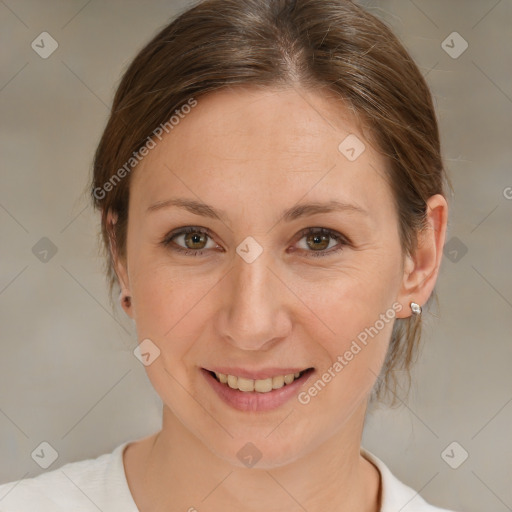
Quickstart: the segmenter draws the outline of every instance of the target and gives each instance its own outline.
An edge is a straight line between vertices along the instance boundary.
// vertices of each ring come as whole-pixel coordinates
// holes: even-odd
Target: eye
[[[169,234],[162,242],[164,246],[181,253],[188,255],[201,255],[203,249],[215,248],[216,244],[212,241],[213,247],[207,247],[207,242],[209,238],[211,238],[207,229],[192,226],[190,227],[184,228]],[[175,240],[179,240],[181,238],[185,246],[186,247],[176,244]]]
[[[321,257],[331,255],[343,249],[344,246],[349,245],[348,241],[344,236],[337,232],[326,228],[306,228],[300,232],[301,238],[299,241],[306,238],[306,245],[304,250],[312,257]],[[338,245],[334,244],[335,249],[330,243],[329,239],[339,242]],[[327,251],[328,247],[332,250]]]

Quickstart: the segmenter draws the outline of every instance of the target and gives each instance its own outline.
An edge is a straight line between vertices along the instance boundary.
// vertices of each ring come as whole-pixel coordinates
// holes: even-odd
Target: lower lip
[[[292,383],[266,393],[254,392],[244,392],[231,388],[226,384],[221,383],[205,369],[201,368],[201,371],[212,388],[223,401],[235,409],[242,411],[252,411],[257,412],[275,410],[296,395],[298,391],[309,379],[315,370],[309,370],[293,381]]]

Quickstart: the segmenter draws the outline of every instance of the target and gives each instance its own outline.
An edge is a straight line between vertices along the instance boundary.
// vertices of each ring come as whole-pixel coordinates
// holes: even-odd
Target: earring
[[[411,309],[413,314],[418,315],[419,315],[422,313],[422,309],[420,305],[414,302],[412,302],[410,303],[410,307]]]
[[[130,307],[131,305],[131,296],[127,295],[125,295],[122,300],[126,306],[126,307]]]

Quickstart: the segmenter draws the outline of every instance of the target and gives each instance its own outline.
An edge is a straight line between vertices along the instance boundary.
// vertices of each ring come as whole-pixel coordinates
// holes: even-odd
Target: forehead
[[[370,208],[377,197],[391,200],[391,192],[385,180],[385,161],[371,146],[352,112],[334,97],[299,89],[262,89],[253,87],[228,89],[200,97],[191,112],[182,116],[179,122],[143,160],[132,177],[132,198],[145,205],[177,196],[186,195],[205,202],[218,204],[219,196],[223,196],[223,205],[262,207],[267,201],[269,206],[275,203],[282,207],[283,200],[293,204],[304,198],[313,201],[345,200],[350,199],[364,208]]]

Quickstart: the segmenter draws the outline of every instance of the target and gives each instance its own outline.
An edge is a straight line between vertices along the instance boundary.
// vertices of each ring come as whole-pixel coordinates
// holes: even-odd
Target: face
[[[139,342],[149,338],[153,362],[145,368],[166,409],[217,455],[240,466],[237,452],[250,440],[263,455],[262,464],[273,467],[303,456],[348,426],[356,410],[362,412],[385,357],[394,321],[402,305],[398,303],[403,275],[397,216],[390,187],[383,177],[386,163],[370,145],[347,109],[330,97],[306,91],[239,88],[199,97],[197,106],[142,160],[131,179],[126,261],[121,263],[118,272],[133,301],[128,313],[135,319]],[[298,379],[283,385],[283,376],[305,371]],[[211,372],[232,376],[227,384],[218,381]]]

